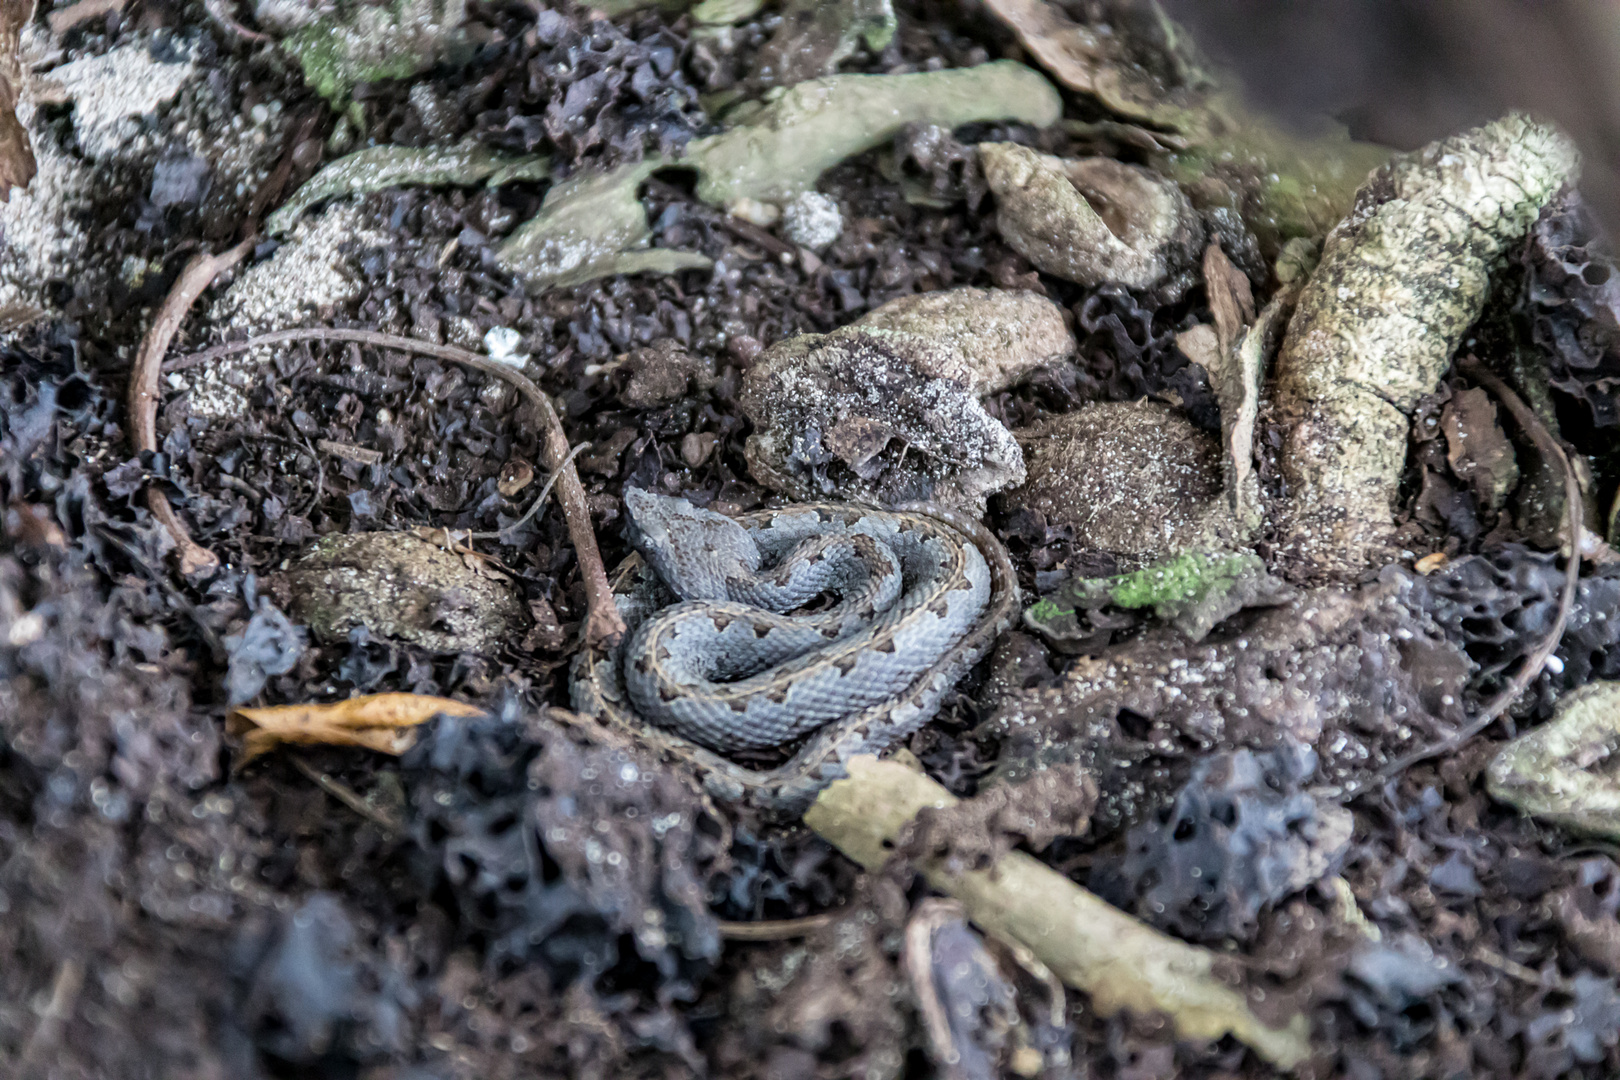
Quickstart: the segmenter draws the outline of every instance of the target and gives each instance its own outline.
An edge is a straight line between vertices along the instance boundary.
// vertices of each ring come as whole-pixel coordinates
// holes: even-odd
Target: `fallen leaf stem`
[[[350,787],[326,773],[320,771],[296,754],[290,754],[289,758],[296,769],[327,793],[356,813],[392,834],[401,834],[404,830],[402,823],[391,816],[375,808]]]
[[[841,910],[788,919],[739,921],[719,920],[717,924],[721,936],[727,940],[758,942],[778,941],[804,937],[829,925],[847,912]]]

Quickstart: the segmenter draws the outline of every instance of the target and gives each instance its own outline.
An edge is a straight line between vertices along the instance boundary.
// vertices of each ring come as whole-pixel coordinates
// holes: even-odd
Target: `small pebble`
[[[748,197],[742,197],[726,207],[732,216],[757,226],[768,227],[776,223],[782,216],[782,210],[774,204],[764,202]]]
[[[814,251],[821,251],[838,239],[843,229],[843,216],[836,200],[822,193],[810,191],[798,196],[782,208],[782,232],[787,239],[798,246]]]
[[[684,436],[681,443],[681,453],[683,461],[691,468],[697,468],[705,462],[712,452],[716,442],[716,435],[710,431],[699,433],[689,433]]]
[[[529,359],[528,354],[520,354],[516,351],[523,341],[521,333],[509,327],[497,326],[489,329],[483,337],[484,346],[490,359],[515,367],[522,367]]]

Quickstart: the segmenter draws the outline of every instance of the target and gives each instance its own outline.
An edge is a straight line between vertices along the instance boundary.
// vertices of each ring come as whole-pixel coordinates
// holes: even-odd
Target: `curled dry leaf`
[[[19,51],[21,30],[32,20],[36,0],[0,0],[0,202],[8,201],[11,188],[26,188],[36,172],[37,167],[28,134],[16,114],[16,108],[24,77]]]
[[[441,697],[403,693],[384,693],[362,696],[327,704],[306,704],[259,708],[236,708],[228,718],[228,732],[242,738],[242,749],[237,768],[281,744],[318,744],[361,747],[398,756],[415,744],[417,734],[414,728],[441,714],[466,717],[483,715],[483,708]]]
[[[1192,270],[1204,238],[1204,227],[1187,196],[1175,185],[1142,168],[1104,158],[1060,159],[1014,143],[980,143],[978,150],[987,185],[997,200],[996,227],[1006,242],[1041,270],[1087,286],[1116,284],[1135,290],[1157,288],[1166,300],[1178,299],[1194,281]]]

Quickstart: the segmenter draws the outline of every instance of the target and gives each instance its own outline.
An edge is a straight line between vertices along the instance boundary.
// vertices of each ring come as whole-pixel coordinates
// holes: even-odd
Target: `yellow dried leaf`
[[[1418,559],[1414,564],[1414,569],[1418,574],[1426,576],[1445,566],[1449,560],[1446,554],[1442,552],[1435,552]]]
[[[356,697],[328,704],[307,704],[259,708],[238,708],[232,711],[227,722],[228,733],[242,737],[242,752],[237,762],[238,767],[281,744],[318,744],[362,747],[398,756],[416,743],[415,727],[442,713],[455,716],[477,716],[485,713],[482,708],[442,697],[404,693],[385,693]]]

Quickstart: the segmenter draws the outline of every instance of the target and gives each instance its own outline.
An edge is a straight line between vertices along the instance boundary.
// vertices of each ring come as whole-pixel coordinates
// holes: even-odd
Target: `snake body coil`
[[[712,793],[782,811],[801,810],[825,784],[845,774],[841,763],[855,753],[876,753],[929,720],[944,694],[989,648],[1016,608],[1017,588],[1005,551],[984,526],[952,511],[919,503],[889,512],[851,505],[813,504],[728,518],[680,500],[629,489],[627,535],[640,554],[621,570],[615,596],[631,632],[617,650],[585,650],[577,663],[572,690],[577,710],[632,732],[641,741],[697,768]],[[787,749],[802,739],[787,761],[773,769],[750,769],[722,755],[727,752]],[[837,602],[807,614],[799,610],[825,596]]]

